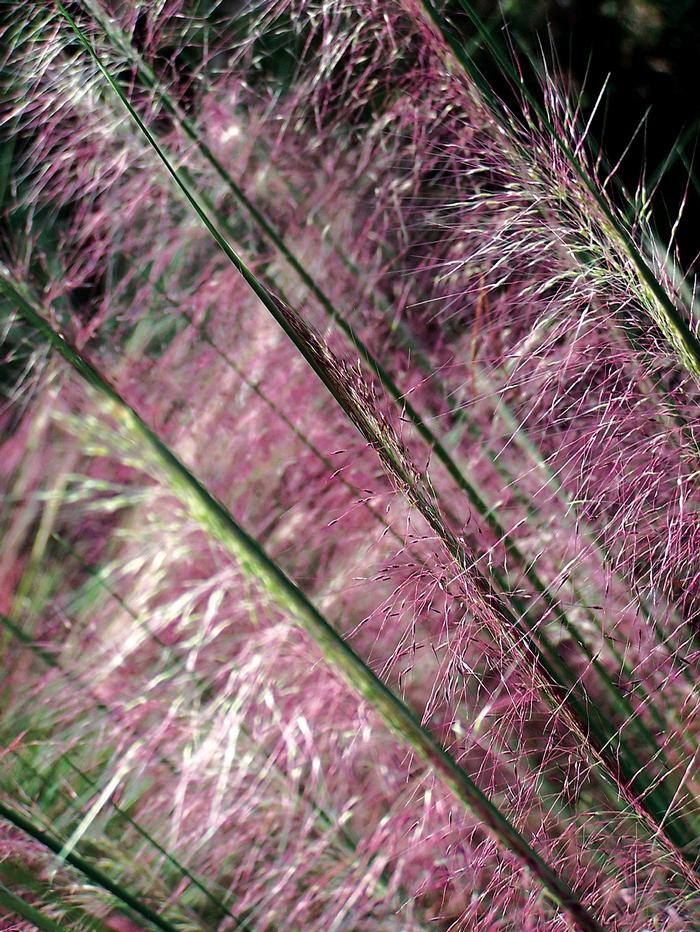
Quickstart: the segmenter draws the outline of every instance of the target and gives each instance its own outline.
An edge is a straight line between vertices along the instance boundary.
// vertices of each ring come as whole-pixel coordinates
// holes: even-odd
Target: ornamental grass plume
[[[425,0],[307,0],[225,3],[32,2],[5,15],[0,290],[4,365],[0,470],[3,490],[0,616],[5,667],[0,766],[0,907],[4,929],[687,930],[700,922],[700,730],[696,669],[700,657],[699,358],[694,286],[654,235],[645,186],[630,197],[588,141],[588,123],[547,70],[533,90],[466,1],[447,8]],[[500,69],[499,93],[483,76]]]

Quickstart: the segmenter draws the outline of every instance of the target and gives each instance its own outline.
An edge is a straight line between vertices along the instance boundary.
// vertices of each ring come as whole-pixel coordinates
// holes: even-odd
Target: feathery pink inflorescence
[[[358,431],[175,192],[155,156],[54,12],[33,8],[42,29],[14,50],[17,90],[12,111],[28,141],[18,175],[25,207],[62,212],[52,238],[28,229],[8,260],[58,324],[438,738],[608,929],[691,929],[698,895],[631,792],[616,798],[560,710],[547,703],[530,638],[513,637],[473,579],[495,579],[499,598],[545,635],[590,698],[609,714],[599,666],[633,710],[616,726],[652,776],[678,775],[678,803],[696,825],[697,690],[691,673],[698,656],[697,385],[654,320],[649,297],[592,197],[540,128],[502,128],[411,3],[327,1],[260,5],[257,28],[280,22],[298,38],[294,80],[284,95],[265,71],[253,38],[228,35],[223,18],[203,44],[185,3],[139,14],[131,4],[109,4],[109,12],[179,101],[206,143],[446,445],[497,523],[459,489],[312,295],[260,232],[195,145],[98,27],[89,32],[172,159],[190,174],[255,272],[315,329],[321,349],[338,362],[338,378],[410,464],[427,499],[439,503],[444,539],[373,446]],[[113,871],[149,903],[167,906],[181,928],[234,928],[236,919],[259,929],[566,929],[570,922],[523,869],[327,665],[317,647],[195,521],[146,451],[62,363],[48,363],[30,406],[2,443],[2,478],[15,505],[6,523],[0,606],[54,662],[50,664],[13,639],[6,719],[15,737],[2,758],[2,793]],[[67,898],[119,928],[114,907],[64,865],[54,881]],[[24,864],[48,887],[55,863],[13,829],[0,838],[3,859]],[[577,124],[547,87],[551,119],[586,157]],[[227,913],[152,846],[133,822],[200,880]],[[444,546],[450,535],[463,543],[471,565],[460,565]],[[54,799],[42,799],[42,778],[56,772]],[[657,274],[675,295],[679,285],[659,262]],[[657,751],[644,747],[637,724],[651,733]]]

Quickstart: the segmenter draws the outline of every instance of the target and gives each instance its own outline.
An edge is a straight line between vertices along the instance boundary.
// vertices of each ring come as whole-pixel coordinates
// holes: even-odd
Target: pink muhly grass
[[[597,198],[609,204],[575,117],[552,85],[545,88],[546,116],[501,121],[468,74],[449,61],[444,35],[423,20],[424,3],[260,3],[242,34],[222,14],[204,34],[185,3],[136,14],[129,4],[75,4],[69,9],[222,240],[244,258],[257,298],[174,188],[157,157],[53,5],[29,4],[9,29],[13,94],[6,118],[22,142],[13,182],[13,226],[2,268],[7,355],[21,372],[4,408],[2,605],[8,667],[1,801],[58,842],[58,859],[16,824],[2,823],[0,882],[64,928],[137,928],[157,917],[176,928],[459,929],[692,928],[698,914],[697,656],[697,381],[683,339],[679,342]],[[233,560],[188,480],[201,482],[420,722],[574,896],[560,904],[542,893],[547,877],[487,831],[478,811],[465,811],[441,776],[381,720],[376,694],[351,690],[312,637],[291,624],[289,595],[261,582],[250,553]],[[297,37],[293,79],[283,93],[262,66],[255,37],[277,27]],[[155,447],[104,389],[109,382],[164,445]],[[56,352],[48,361],[25,305],[47,318]],[[681,285],[656,256],[657,285],[680,307]],[[595,197],[550,134],[558,132],[598,192]],[[101,374],[90,390],[75,345]],[[186,466],[185,484],[166,464],[171,449]],[[95,865],[115,890],[80,872],[83,862]],[[637,217],[631,233],[640,250],[650,237]]]

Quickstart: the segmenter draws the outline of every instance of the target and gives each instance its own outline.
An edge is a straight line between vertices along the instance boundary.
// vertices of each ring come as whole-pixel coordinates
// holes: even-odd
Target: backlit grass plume
[[[470,5],[390,0],[149,4],[78,0],[10,5],[3,22],[1,331],[2,335],[0,633],[5,666],[0,765],[0,912],[5,929],[625,930],[694,928],[700,920],[700,729],[697,678],[700,631],[700,351],[691,283],[658,245],[643,187],[631,198],[587,139],[586,121],[546,72],[533,88]],[[484,75],[500,72],[498,94]]]

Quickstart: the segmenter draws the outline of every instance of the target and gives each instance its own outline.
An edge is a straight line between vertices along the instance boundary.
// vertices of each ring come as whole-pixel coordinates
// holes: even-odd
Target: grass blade
[[[0,906],[25,919],[44,932],[68,932],[67,927],[47,917],[38,909],[27,902],[21,897],[0,883]]]
[[[65,861],[75,868],[89,880],[114,896],[131,910],[164,932],[177,932],[177,928],[161,915],[153,910],[120,884],[113,881],[103,872],[75,853],[66,853]],[[0,817],[57,855],[61,853],[64,844],[47,832],[36,826],[20,812],[0,800]]]

